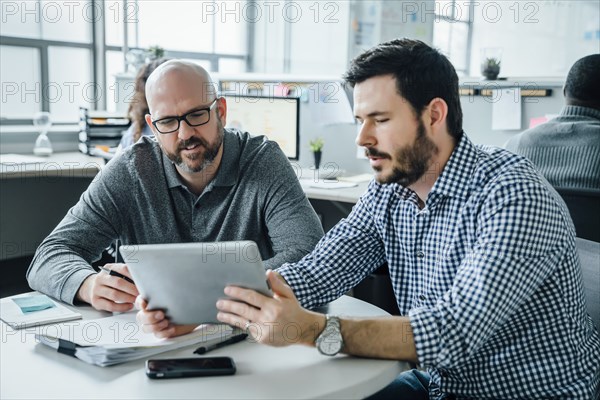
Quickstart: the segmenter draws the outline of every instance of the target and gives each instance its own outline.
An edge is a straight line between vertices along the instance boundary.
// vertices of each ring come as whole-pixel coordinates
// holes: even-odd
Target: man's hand
[[[193,331],[198,325],[174,325],[166,318],[164,312],[160,310],[147,310],[147,302],[139,295],[135,303],[136,307],[139,311],[136,317],[138,324],[142,326],[142,330],[147,333],[154,333],[154,335],[160,338],[165,338],[183,335]]]
[[[90,276],[85,279],[78,291],[77,298],[80,300],[88,303],[98,310],[104,310],[114,312],[123,312],[131,310],[133,308],[135,300],[139,293],[135,285],[120,277],[112,276],[107,273],[101,272]],[[131,276],[125,264],[106,264],[104,268],[114,270],[130,278]]]
[[[274,294],[273,299],[252,290],[231,286],[225,287],[225,294],[234,300],[221,299],[217,303],[218,312],[217,319],[222,322],[244,329],[258,342],[275,346],[285,346],[299,343],[313,346],[316,338],[325,327],[325,315],[306,310],[301,307],[292,290],[278,273],[270,270],[266,272],[268,281]]]

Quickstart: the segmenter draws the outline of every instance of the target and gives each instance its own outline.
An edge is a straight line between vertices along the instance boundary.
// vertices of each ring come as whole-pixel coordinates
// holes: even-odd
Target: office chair
[[[560,194],[568,208],[575,227],[577,237],[594,241],[600,243],[600,189],[596,190],[592,189],[580,189],[555,187],[554,189]]]
[[[600,243],[595,242],[579,238],[576,238],[576,244],[581,264],[584,290],[587,306],[587,310],[591,317],[597,329],[600,331],[600,247]]]

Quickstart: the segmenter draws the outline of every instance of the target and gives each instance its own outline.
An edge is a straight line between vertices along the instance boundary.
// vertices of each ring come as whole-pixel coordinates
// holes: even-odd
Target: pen
[[[130,283],[135,284],[133,280],[126,276],[118,272],[107,268],[102,266],[100,266],[100,269],[108,273],[109,275],[118,277],[123,279]]]
[[[242,334],[235,335],[224,341],[207,346],[202,346],[198,348],[193,352],[196,354],[204,354],[208,352],[222,347],[242,341],[248,336],[246,333],[240,333]]]

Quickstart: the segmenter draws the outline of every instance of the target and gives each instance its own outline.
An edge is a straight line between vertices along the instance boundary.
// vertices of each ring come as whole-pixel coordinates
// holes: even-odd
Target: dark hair
[[[600,54],[593,54],[582,58],[575,62],[569,71],[565,84],[565,95],[569,103],[576,105],[589,106],[600,109]]]
[[[348,71],[344,74],[343,78],[351,87],[372,77],[384,75],[393,75],[396,80],[398,94],[407,100],[419,117],[428,103],[433,99],[438,97],[444,100],[448,106],[448,113],[447,122],[449,133],[458,141],[462,136],[462,113],[459,95],[458,77],[454,68],[448,59],[437,50],[418,40],[412,40],[404,38],[394,40],[380,44],[364,52],[351,61]]]
[[[160,65],[171,59],[167,58],[159,58],[143,65],[136,75],[134,93],[128,109],[128,116],[134,126],[133,137],[133,143],[135,143],[141,136],[143,128],[146,124],[145,115],[149,113],[149,109],[146,98],[145,91],[146,82],[151,73]]]

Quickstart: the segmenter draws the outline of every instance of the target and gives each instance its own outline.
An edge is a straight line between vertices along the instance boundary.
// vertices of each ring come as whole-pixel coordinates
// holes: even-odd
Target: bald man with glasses
[[[150,76],[146,84],[146,95],[150,111],[145,120],[154,133],[154,138],[145,137],[109,162],[55,229],[40,245],[27,272],[27,279],[32,288],[71,304],[90,303],[95,309],[120,312],[131,310],[138,294],[135,285],[117,276],[96,272],[91,265],[111,242],[117,239],[124,245],[163,243],[252,240],[257,243],[266,268],[277,268],[287,262],[295,262],[312,250],[323,234],[319,220],[303,192],[290,164],[278,145],[264,137],[225,128],[227,114],[226,100],[219,96],[208,73],[196,64],[173,60],[159,66]],[[127,265],[114,263],[103,266],[130,278]]]

